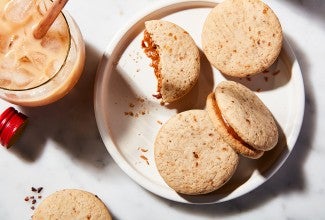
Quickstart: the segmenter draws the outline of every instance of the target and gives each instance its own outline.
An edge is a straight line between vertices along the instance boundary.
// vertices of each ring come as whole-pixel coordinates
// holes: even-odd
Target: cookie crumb
[[[143,152],[148,152],[148,149],[141,148],[139,149]]]
[[[124,112],[125,117],[126,116],[130,116],[136,118],[137,118],[142,115],[149,114],[149,112],[146,107],[144,103],[145,101],[145,99],[140,97],[136,97],[134,101],[133,102],[129,102],[128,105],[129,110]]]
[[[142,103],[146,100],[140,97],[137,97],[136,100]]]
[[[31,191],[35,194],[34,195],[26,196],[24,199],[25,202],[29,202],[33,205],[30,207],[33,211],[35,208],[35,206],[34,205],[39,201],[37,200],[42,198],[42,195],[40,195],[41,191],[42,193],[43,187],[31,187]]]
[[[126,115],[133,116],[134,116],[134,113],[131,111],[127,112],[124,112],[124,115],[128,116]]]
[[[140,158],[146,161],[147,165],[149,165],[149,163],[148,158],[143,155],[140,155]]]
[[[164,124],[159,120],[157,120],[157,123],[161,125]]]

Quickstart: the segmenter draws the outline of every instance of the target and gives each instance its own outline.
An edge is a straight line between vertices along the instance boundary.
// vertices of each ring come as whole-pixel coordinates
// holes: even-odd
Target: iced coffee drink
[[[81,74],[84,65],[85,53],[85,46],[79,29],[71,17],[65,12],[61,13],[56,19],[47,32],[45,36],[40,39],[36,39],[33,34],[35,27],[41,20],[53,3],[49,0],[0,0],[0,97],[12,103],[24,106],[36,106],[48,104],[61,98],[68,93],[78,80]]]

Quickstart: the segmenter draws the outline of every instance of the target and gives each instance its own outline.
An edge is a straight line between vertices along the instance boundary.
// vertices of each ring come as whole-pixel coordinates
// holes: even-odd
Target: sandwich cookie
[[[196,83],[198,79],[200,70],[200,60],[199,51],[194,41],[187,31],[175,24],[167,21],[159,20],[151,20],[144,23],[145,24],[144,38],[142,42],[142,46],[146,54],[152,61],[151,65],[154,69],[155,75],[158,82],[157,90],[158,94],[154,96],[162,99],[162,102],[167,103],[173,102],[179,99],[189,92]]]
[[[56,192],[47,197],[37,208],[34,213],[32,217],[33,220],[55,219],[66,220],[76,219],[99,220],[112,220],[111,216],[107,208],[103,202],[95,195],[91,193],[84,191],[76,189],[64,189]]]
[[[262,156],[264,152],[270,150],[275,147],[278,141],[278,128],[272,114],[256,94],[246,87],[236,82],[230,81],[223,81],[216,87],[215,92],[210,94],[207,99],[206,109],[210,118],[220,135],[231,147],[244,156],[251,158],[256,159]]]
[[[210,63],[224,74],[235,77],[244,77],[262,72],[273,64],[279,55],[282,45],[283,37],[281,25],[276,15],[269,6],[259,0],[226,0],[214,7],[207,17],[204,24],[202,34],[202,42],[203,50]]]
[[[192,195],[205,194],[213,191],[224,185],[232,176],[236,168],[239,161],[238,154],[219,136],[206,111],[204,110],[188,110],[171,117],[160,129],[156,137],[154,145],[154,155],[157,168],[160,174],[167,184],[177,192],[183,194]]]

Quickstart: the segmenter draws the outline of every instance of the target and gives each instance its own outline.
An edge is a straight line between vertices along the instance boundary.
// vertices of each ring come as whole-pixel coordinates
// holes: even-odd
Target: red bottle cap
[[[25,127],[27,123],[27,116],[19,112],[12,107],[8,107],[0,116],[0,142],[4,147],[8,148],[13,145],[18,138],[21,134]]]

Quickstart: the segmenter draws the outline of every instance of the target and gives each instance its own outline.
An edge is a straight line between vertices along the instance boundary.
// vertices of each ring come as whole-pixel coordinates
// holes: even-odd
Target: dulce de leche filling
[[[241,143],[243,145],[251,150],[256,152],[260,152],[260,151],[254,148],[243,140],[235,131],[228,123],[223,116],[221,112],[217,103],[215,95],[213,95],[213,105],[218,118],[219,118],[222,123],[226,129],[229,134],[235,139]]]
[[[143,48],[146,55],[151,59],[151,62],[150,67],[151,65],[154,69],[154,72],[158,82],[157,86],[157,90],[158,94],[153,96],[159,99],[162,98],[161,92],[162,84],[162,78],[161,73],[159,68],[160,56],[159,58],[158,46],[155,44],[147,30],[145,30],[144,33],[144,37],[142,41],[142,48]]]

